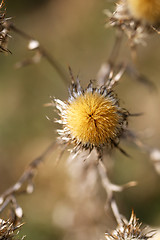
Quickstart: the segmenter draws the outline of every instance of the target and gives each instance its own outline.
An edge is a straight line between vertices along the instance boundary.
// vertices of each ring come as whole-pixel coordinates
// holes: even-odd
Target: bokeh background
[[[57,136],[55,131],[58,125],[46,119],[46,115],[53,120],[57,116],[53,108],[45,108],[42,104],[50,102],[50,95],[63,100],[67,99],[67,87],[52,66],[44,58],[40,63],[15,70],[15,63],[33,55],[27,49],[27,41],[20,36],[12,32],[9,47],[12,54],[0,54],[0,179],[0,189],[1,193],[18,179],[29,162],[42,153],[45,149]],[[16,26],[40,41],[43,46],[53,55],[66,71],[70,64],[75,76],[78,74],[84,87],[88,84],[89,79],[95,79],[101,64],[106,61],[112,48],[115,37],[115,29],[105,28],[106,17],[103,12],[106,8],[113,9],[115,2],[105,0],[89,0],[85,1],[77,0],[6,0],[7,16],[12,17]],[[76,182],[68,170],[66,161],[69,153],[65,153],[59,166],[55,169],[55,159],[59,151],[55,151],[51,157],[39,168],[35,181],[35,192],[31,195],[23,195],[17,199],[24,211],[24,220],[25,224],[21,232],[22,236],[26,235],[28,239],[40,240],[47,239],[89,239],[87,238],[99,239],[107,229],[112,229],[115,224],[111,211],[107,215],[104,210],[106,196],[98,178],[99,190],[80,204],[71,198],[70,190],[72,185]],[[160,73],[160,36],[155,34],[147,40],[147,46],[138,48],[137,68],[144,74],[156,85],[157,91],[153,92],[144,85],[135,81],[125,74],[116,90],[123,106],[133,113],[144,112],[142,116],[130,119],[129,127],[142,135],[143,141],[153,147],[160,148],[160,83],[159,79]],[[111,170],[110,177],[114,183],[122,184],[128,181],[135,180],[139,182],[138,186],[116,195],[117,200],[121,213],[129,218],[132,209],[134,209],[139,219],[145,223],[155,227],[160,225],[160,178],[146,154],[140,151],[133,145],[122,143],[123,148],[133,157],[129,159],[116,150],[112,156],[114,164]],[[130,53],[128,45],[124,40],[119,59],[130,61]],[[82,186],[76,185],[76,190],[81,191]]]

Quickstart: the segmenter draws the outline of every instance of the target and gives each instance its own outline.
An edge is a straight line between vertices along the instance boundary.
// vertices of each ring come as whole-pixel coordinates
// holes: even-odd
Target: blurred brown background
[[[57,116],[53,108],[44,108],[43,104],[50,101],[49,97],[54,96],[62,100],[67,99],[67,87],[56,72],[44,58],[39,64],[15,70],[14,66],[17,62],[32,55],[27,49],[27,41],[14,33],[11,33],[12,38],[9,43],[9,48],[13,54],[0,54],[0,160],[0,193],[16,181],[30,161],[41,154],[56,136],[55,129],[60,126],[47,120],[46,115],[53,119]],[[12,17],[16,26],[33,36],[50,52],[65,69],[70,65],[75,75],[79,74],[83,86],[85,87],[90,79],[94,79],[102,63],[107,60],[112,47],[115,35],[114,29],[108,29],[104,28],[106,17],[102,11],[107,8],[113,9],[114,4],[106,0],[89,0],[85,1],[77,0],[10,0],[6,1],[7,16]],[[24,220],[26,223],[21,234],[27,235],[27,239],[87,239],[87,236],[92,236],[92,228],[100,229],[93,239],[99,239],[100,234],[112,226],[112,214],[107,215],[103,212],[106,196],[100,184],[99,195],[93,196],[98,199],[95,206],[96,212],[94,219],[86,220],[84,207],[73,204],[68,193],[72,179],[67,170],[66,164],[67,152],[64,156],[59,166],[55,169],[55,156],[59,153],[55,152],[45,163],[41,165],[35,180],[35,192],[31,195],[18,197],[19,203],[23,208],[25,216]],[[160,36],[154,34],[147,42],[147,47],[138,47],[138,57],[137,66],[140,71],[153,81],[157,88],[157,92],[152,92],[145,86],[125,75],[116,89],[122,105],[131,112],[143,112],[142,117],[131,118],[129,124],[130,128],[143,134],[146,130],[151,133],[149,138],[142,139],[150,146],[160,148],[160,83],[159,79],[160,73]],[[155,226],[160,226],[160,177],[156,173],[147,155],[130,145],[124,145],[125,150],[131,155],[130,160],[117,151],[113,154],[114,166],[110,174],[111,181],[122,184],[128,181],[135,180],[139,182],[138,186],[116,195],[121,213],[129,218],[132,207],[139,219],[145,223]],[[130,61],[129,49],[126,42],[121,49],[120,59]],[[81,217],[77,219],[77,228],[72,230],[72,223],[75,212],[80,207]]]

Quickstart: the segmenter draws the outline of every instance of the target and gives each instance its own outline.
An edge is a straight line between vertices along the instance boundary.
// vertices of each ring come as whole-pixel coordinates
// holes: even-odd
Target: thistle
[[[147,229],[145,228],[141,228],[142,223],[139,223],[137,218],[133,211],[132,210],[132,214],[130,219],[128,223],[125,219],[125,221],[122,220],[122,224],[119,225],[111,234],[107,233],[106,234],[106,239],[109,240],[146,240],[151,238],[155,235],[155,231],[147,231]]]
[[[160,1],[158,0],[140,0],[142,1],[136,0],[127,0],[128,9],[129,9],[131,15],[136,19],[148,23],[146,24],[157,25],[160,23]]]
[[[9,220],[5,221],[1,219],[0,220],[0,240],[13,240],[16,235],[19,233],[17,232],[16,234],[15,231],[19,229],[23,224],[19,224],[18,226],[14,226],[14,224]]]
[[[56,107],[59,111],[61,119],[55,121],[62,124],[63,128],[57,131],[60,136],[58,139],[67,145],[73,145],[73,149],[72,152],[77,153],[83,150],[89,150],[90,153],[95,148],[100,156],[104,148],[102,147],[107,147],[107,149],[111,149],[114,146],[118,146],[121,136],[126,127],[129,114],[127,110],[120,107],[118,98],[112,89],[107,89],[106,85],[98,88],[94,87],[92,82],[90,82],[86,89],[83,89],[80,84],[78,79],[76,83],[73,81],[69,89],[69,99],[64,102],[58,99],[55,99]]]
[[[122,0],[117,2],[116,8],[113,14],[109,13],[110,20],[109,24],[112,26],[116,27],[122,31],[126,34],[130,42],[131,47],[137,44],[145,44],[144,40],[148,34],[150,34],[154,32],[158,32],[157,28],[159,27],[160,23],[160,4],[159,0]]]
[[[8,42],[10,37],[9,32],[10,31],[7,21],[11,18],[5,18],[6,10],[2,11],[1,10],[4,4],[4,0],[2,0],[1,4],[0,5],[0,52],[11,52],[8,49]]]

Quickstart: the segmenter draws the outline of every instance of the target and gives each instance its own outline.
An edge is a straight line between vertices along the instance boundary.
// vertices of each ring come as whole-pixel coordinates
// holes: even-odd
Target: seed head
[[[63,125],[63,129],[58,131],[60,138],[64,143],[68,143],[73,145],[75,153],[76,152],[83,149],[88,149],[91,151],[94,147],[98,150],[103,148],[104,145],[110,148],[115,144],[117,145],[122,134],[126,126],[127,122],[128,112],[124,109],[119,106],[119,102],[116,95],[112,90],[108,90],[107,87],[103,86],[99,88],[95,88],[91,82],[85,90],[80,85],[78,79],[76,83],[72,83],[69,89],[69,93],[70,95],[68,101],[64,102],[58,99],[55,100],[57,109],[59,110],[59,114],[61,118],[58,122]]]
[[[14,224],[9,220],[5,221],[1,219],[0,220],[0,240],[13,240],[18,233],[18,231],[16,234],[16,230],[17,230],[24,224],[17,225],[19,226],[14,226]]]
[[[151,238],[155,235],[155,231],[147,231],[147,229],[145,228],[141,228],[142,223],[139,223],[137,218],[133,211],[132,210],[132,214],[130,219],[128,223],[125,219],[124,222],[122,219],[122,224],[119,225],[116,230],[114,230],[112,234],[106,233],[106,239],[109,240],[147,240]]]

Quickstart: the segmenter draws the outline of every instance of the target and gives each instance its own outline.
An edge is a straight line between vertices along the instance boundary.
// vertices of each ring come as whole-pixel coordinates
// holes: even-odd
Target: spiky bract
[[[105,86],[99,88],[93,87],[92,81],[85,90],[80,85],[78,79],[76,83],[72,83],[69,89],[69,98],[67,102],[63,102],[56,98],[56,106],[60,113],[58,114],[61,116],[61,120],[56,121],[63,125],[63,129],[58,131],[61,140],[66,143],[73,144],[73,148],[74,152],[78,152],[79,150],[86,149],[92,150],[93,148],[100,149],[105,145],[110,148],[115,144],[116,146],[119,142],[120,137],[126,126],[127,122],[128,112],[124,109],[119,106],[119,102],[116,95],[112,90],[108,90]]]
[[[14,238],[17,234],[15,231],[21,227],[23,225],[21,224],[17,226],[13,226],[15,225],[9,220],[5,221],[1,219],[0,220],[0,240],[2,239],[3,240],[13,240]]]
[[[0,52],[11,52],[8,49],[8,42],[10,37],[9,32],[10,30],[8,26],[7,21],[10,19],[8,18],[9,19],[5,18],[5,16],[6,10],[1,11],[3,10],[1,10],[4,4],[4,0],[2,0],[0,4]]]
[[[142,223],[139,223],[137,218],[133,211],[132,210],[132,214],[130,219],[128,223],[125,219],[124,222],[122,219],[122,224],[119,225],[116,230],[114,230],[112,234],[106,233],[106,239],[109,240],[147,240],[151,238],[152,238],[155,233],[155,231],[147,231],[147,228],[143,228],[141,227]]]

